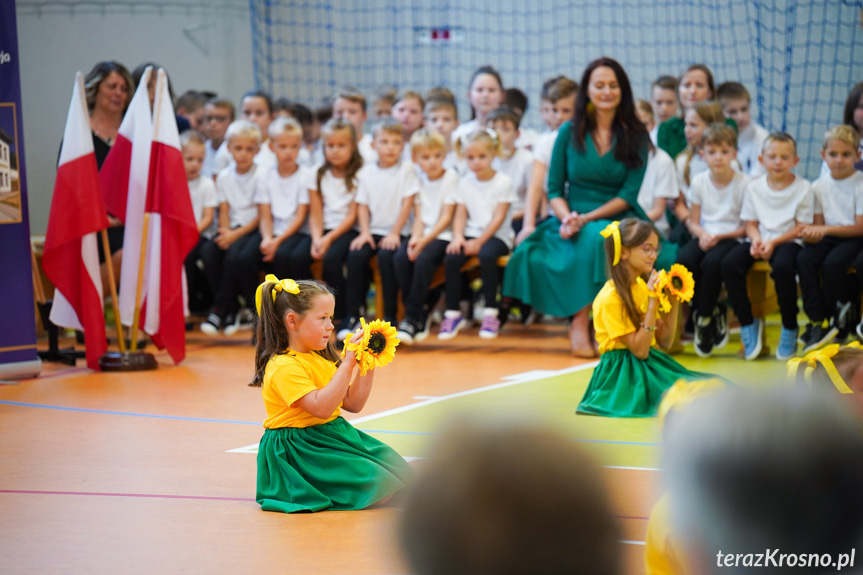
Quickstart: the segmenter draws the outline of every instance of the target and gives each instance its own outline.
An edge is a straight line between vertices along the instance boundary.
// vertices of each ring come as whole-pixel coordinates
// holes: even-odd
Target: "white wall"
[[[198,0],[150,1],[135,4],[121,1],[17,0],[17,18],[21,67],[22,103],[31,233],[43,235],[47,226],[59,148],[76,71],[87,73],[97,61],[118,60],[130,69],[145,61],[156,61],[168,70],[176,95],[188,89],[212,90],[236,102],[242,94],[254,87],[249,11],[247,0],[202,1]],[[194,41],[184,34],[186,29]]]

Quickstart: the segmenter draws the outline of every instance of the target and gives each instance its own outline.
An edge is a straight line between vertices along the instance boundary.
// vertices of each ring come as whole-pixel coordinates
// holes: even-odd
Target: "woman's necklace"
[[[91,127],[94,133],[101,139],[109,146],[112,146],[116,137],[116,130],[113,136],[108,136],[107,134],[108,130],[106,130],[102,127],[101,123],[98,119],[94,122],[92,117],[91,120]],[[99,124],[99,127],[96,125]]]

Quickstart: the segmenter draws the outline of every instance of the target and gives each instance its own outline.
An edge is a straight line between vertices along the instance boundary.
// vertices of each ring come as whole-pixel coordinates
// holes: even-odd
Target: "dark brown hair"
[[[624,305],[624,311],[634,326],[639,326],[643,320],[643,316],[636,305],[632,296],[630,272],[621,258],[617,265],[613,264],[615,251],[613,235],[609,235],[604,241],[606,261],[606,274],[612,281],[616,290]],[[621,243],[621,248],[632,248],[642,245],[652,235],[660,236],[651,223],[635,218],[627,218],[620,221],[619,227]],[[648,277],[642,277],[646,282]]]
[[[703,132],[702,141],[702,146],[711,145],[716,145],[725,144],[735,149],[737,148],[737,132],[730,126],[723,121],[710,123]]]
[[[751,102],[751,97],[749,92],[744,85],[738,82],[729,81],[721,83],[717,88],[716,99],[718,99],[723,106],[727,105],[728,101],[744,99],[748,102]]]
[[[349,131],[353,147],[352,155],[345,169],[345,177],[346,191],[351,192],[356,184],[355,179],[358,172],[363,164],[363,159],[359,152],[357,145],[357,135],[354,126],[348,121],[338,118],[333,118],[326,123],[321,130],[321,135],[325,145],[326,137],[338,131]],[[324,154],[324,161],[317,172],[317,189],[320,190],[321,181],[327,170],[331,169],[332,165]]]
[[[504,87],[500,73],[495,68],[490,65],[484,65],[475,70],[471,77],[468,87],[469,91],[471,89],[474,82],[478,76],[487,74],[495,78],[501,91],[504,92]],[[472,105],[471,106],[472,114],[470,119],[476,119],[476,114]]]
[[[711,70],[704,64],[698,63],[690,66],[686,70],[680,77],[678,84],[678,89],[677,93],[679,102],[679,90],[684,77],[689,73],[693,71],[700,71],[704,73],[706,77],[710,94],[708,100],[713,100],[716,96],[716,91],[714,79]]]
[[[706,101],[697,103],[692,109],[708,126],[714,123],[724,123],[724,117],[721,107],[718,103],[710,101]],[[684,181],[687,186],[691,185],[690,168],[691,161],[698,149],[688,144],[685,150],[680,153],[685,155],[686,159],[683,177]]]
[[[127,97],[124,107],[124,111],[128,106],[133,96],[136,85],[128,70],[121,63],[114,61],[104,61],[96,64],[87,74],[84,79],[85,87],[85,95],[88,110],[92,111],[95,105],[96,95],[101,84],[111,73],[117,73],[124,79],[127,85]]]
[[[266,367],[270,359],[285,352],[290,346],[289,336],[285,323],[285,317],[291,311],[303,317],[313,306],[315,299],[322,295],[333,295],[328,286],[313,280],[298,280],[299,294],[292,294],[285,291],[277,292],[274,303],[272,293],[276,282],[268,282],[262,287],[260,316],[256,330],[255,374],[249,386],[259,387],[262,385]],[[332,339],[324,350],[314,350],[317,354],[335,363],[341,361]]]
[[[843,114],[843,123],[855,127],[856,130],[863,135],[863,126],[855,124],[853,118],[855,109],[857,108],[863,95],[863,81],[853,86],[846,99]]]

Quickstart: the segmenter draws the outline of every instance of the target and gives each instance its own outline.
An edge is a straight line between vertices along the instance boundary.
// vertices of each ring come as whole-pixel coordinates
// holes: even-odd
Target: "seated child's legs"
[[[718,302],[721,291],[722,281],[722,262],[729,253],[738,246],[739,242],[731,239],[727,239],[720,242],[713,248],[704,254],[699,271],[700,284],[696,280],[696,297],[698,314],[705,317],[712,314]]]
[[[362,307],[366,300],[370,274],[369,267],[370,260],[379,252],[368,243],[358,250],[350,250],[347,254],[347,281],[344,295],[345,307],[344,319],[360,317]],[[380,236],[373,236],[376,243],[380,240]]]
[[[827,312],[831,314],[835,313],[837,304],[851,302],[859,298],[859,291],[849,275],[849,271],[855,258],[863,251],[863,238],[852,238],[850,239],[841,239],[831,251],[825,260],[822,269],[822,273],[824,289],[824,299],[827,306]]]
[[[237,261],[238,287],[238,295],[244,299],[246,307],[250,309],[254,309],[254,294],[260,282],[258,277],[259,273],[263,268],[263,256],[260,250],[260,245],[262,238],[258,231],[254,231],[238,241],[243,241],[243,246],[241,250]]]
[[[252,234],[247,234],[234,242],[224,253],[223,270],[218,289],[215,295],[214,310],[221,314],[235,314],[239,306],[237,298],[240,293],[240,274],[243,267],[243,253],[247,246],[247,238]]]
[[[299,234],[297,244],[291,252],[288,258],[290,271],[293,275],[292,279],[312,279],[312,275],[310,269],[312,260],[311,255],[311,237],[307,234]],[[277,272],[277,277],[282,278]]]
[[[208,240],[205,244],[200,247],[200,257],[211,292],[215,294],[219,288],[221,280],[225,251],[221,250],[214,241]]]
[[[446,256],[447,241],[435,239],[418,255],[414,263],[414,271],[410,291],[405,297],[405,315],[412,320],[425,320],[424,310],[428,297],[429,287],[436,271]]]
[[[832,238],[827,237],[814,244],[806,244],[799,253],[797,257],[797,268],[799,272],[799,278],[804,310],[810,320],[814,323],[819,323],[826,319],[830,312],[825,303],[824,293],[827,288],[826,278],[822,278],[821,269],[828,255],[836,243]]]
[[[394,255],[393,260],[398,287],[401,291],[406,304],[407,297],[410,292],[413,276],[414,262],[411,262],[407,254],[407,241],[403,241]]]
[[[798,311],[797,300],[797,286],[796,279],[797,269],[796,265],[797,257],[802,247],[796,243],[790,242],[776,247],[770,260],[771,268],[771,277],[774,281],[783,327],[787,329],[797,330],[797,315]]]
[[[383,316],[388,321],[395,322],[397,318],[398,308],[398,294],[399,292],[394,260],[395,257],[398,252],[395,250],[379,249],[377,253],[377,263],[381,278],[382,285],[376,288],[382,290],[384,305]],[[402,238],[402,244],[406,243],[405,238]],[[380,316],[380,309],[378,313]]]
[[[491,237],[481,248],[478,255],[480,262],[480,271],[483,284],[482,290],[485,302],[484,308],[498,308],[497,297],[498,289],[502,281],[502,275],[503,269],[498,266],[498,259],[503,256],[509,254],[509,249],[503,241],[495,237]]]
[[[343,268],[348,254],[351,241],[357,237],[358,232],[354,230],[349,230],[341,236],[335,239],[330,246],[323,258],[323,280],[335,293],[336,304],[335,309],[335,318],[345,318],[345,294],[346,282]]]
[[[447,253],[444,260],[445,272],[445,292],[446,308],[448,311],[459,310],[460,301],[462,296],[462,289],[463,285],[461,268],[469,257],[462,253],[456,254]]]
[[[747,275],[755,260],[750,253],[751,243],[743,242],[733,248],[722,261],[721,268],[721,275],[734,311],[743,327],[753,323],[752,309],[747,290]]]

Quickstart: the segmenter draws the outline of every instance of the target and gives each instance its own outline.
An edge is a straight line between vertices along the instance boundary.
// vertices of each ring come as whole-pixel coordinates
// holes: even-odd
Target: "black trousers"
[[[293,266],[293,259],[294,251],[298,249],[302,244],[306,244],[305,252],[310,255],[310,249],[311,241],[309,236],[298,232],[284,240],[277,249],[272,260],[271,265],[274,275],[280,279],[309,279],[309,275],[305,275],[308,269],[308,265],[302,269],[298,269]]]
[[[367,290],[370,283],[370,260],[377,254],[377,264],[381,278],[382,286],[376,286],[377,290],[382,290],[384,305],[384,310],[376,310],[379,316],[383,311],[383,317],[390,321],[395,321],[398,309],[398,284],[395,271],[394,258],[397,251],[378,248],[373,248],[368,243],[358,250],[350,250],[347,255],[347,286],[345,294],[345,317],[359,317],[361,308],[366,299]],[[384,236],[378,235],[373,235],[374,240],[377,245]],[[406,243],[402,237],[402,245]]]
[[[211,288],[211,284],[208,278],[206,268],[202,270],[198,265],[198,261],[202,261],[202,254],[207,249],[206,245],[214,243],[209,239],[201,236],[197,244],[190,252],[187,256],[184,262],[184,268],[186,273],[187,291],[189,306],[190,311],[202,311],[207,309],[213,304],[213,292]]]
[[[798,311],[797,300],[796,265],[797,257],[802,248],[796,243],[791,242],[780,245],[776,248],[769,262],[772,269],[770,277],[774,280],[783,328],[797,330],[797,315]],[[753,322],[751,303],[748,296],[746,278],[755,260],[750,254],[751,243],[745,242],[732,249],[722,262],[722,277],[735,313],[743,327],[749,325]]]
[[[826,235],[819,243],[805,245],[797,257],[798,270],[804,310],[811,321],[819,323],[834,314],[837,302],[850,302],[857,296],[857,286],[848,275],[849,269],[863,248],[863,238],[840,238]]]
[[[445,259],[448,241],[435,239],[426,246],[418,255],[415,261],[411,262],[407,254],[407,242],[403,242],[402,246],[395,255],[395,268],[405,307],[405,316],[412,321],[419,322],[425,319],[424,307],[427,302],[430,284],[435,272]]]
[[[207,256],[204,262],[205,269],[209,262],[220,262],[220,275],[215,293],[214,309],[224,314],[235,313],[239,307],[238,297],[242,296],[248,306],[254,302],[254,294],[258,284],[258,273],[262,263],[262,255],[260,251],[261,236],[259,232],[255,230],[238,239],[226,250],[222,250],[213,242],[214,250],[206,245]]]
[[[695,291],[693,299],[693,308],[701,317],[710,316],[717,304],[721,290],[722,282],[722,260],[741,242],[731,239],[723,240],[707,252],[703,251],[699,246],[697,239],[693,238],[684,245],[678,253],[677,262],[683,265],[692,272],[695,282]]]
[[[485,301],[485,308],[498,308],[497,293],[502,281],[503,269],[498,267],[497,258],[509,254],[509,249],[503,241],[495,237],[493,237],[482,245],[478,254],[480,262],[480,273],[483,285],[482,290]],[[460,252],[459,254],[446,254],[444,263],[446,278],[446,310],[458,310],[462,294],[462,281],[461,268],[469,257]]]

